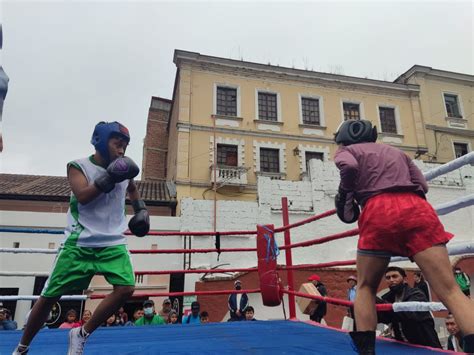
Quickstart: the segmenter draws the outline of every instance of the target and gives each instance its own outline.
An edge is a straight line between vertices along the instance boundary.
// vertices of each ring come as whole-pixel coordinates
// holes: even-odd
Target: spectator
[[[120,325],[121,326],[125,325],[128,321],[128,316],[123,307],[120,307],[116,314],[116,325]]]
[[[92,312],[89,310],[84,310],[81,321],[79,322],[81,326],[88,322],[92,316]]]
[[[346,280],[349,286],[347,297],[348,300],[352,302],[354,302],[356,294],[357,284],[357,280],[356,276],[351,275]]]
[[[454,276],[457,283],[461,289],[461,290],[466,296],[470,297],[470,279],[468,275],[464,272],[462,271],[460,267],[455,267],[454,270]]]
[[[178,324],[178,314],[175,310],[171,310],[168,316],[168,324]]]
[[[431,299],[429,290],[428,285],[424,279],[424,278],[421,272],[419,271],[418,271],[414,273],[414,286],[412,287],[420,289],[425,295],[427,300],[430,301]]]
[[[0,330],[16,330],[17,328],[17,322],[15,321],[11,320],[11,313],[8,309],[4,308],[0,308]]]
[[[199,315],[200,311],[200,306],[199,302],[195,301],[191,303],[191,314],[190,314],[187,316],[183,316],[182,323],[183,324],[191,324],[195,323],[198,324],[200,323],[200,319]]]
[[[436,348],[442,348],[437,334],[435,330],[434,320],[430,312],[379,312],[378,314],[380,323],[392,324],[393,332],[394,330],[395,339],[413,344],[429,346]],[[387,267],[385,274],[385,278],[390,291],[383,295],[382,299],[385,303],[406,302],[416,301],[421,302],[427,302],[425,294],[420,290],[416,288],[412,288],[408,285],[406,280],[407,276],[405,270],[399,267]]]
[[[117,318],[116,314],[112,314],[106,321],[103,325],[103,327],[112,327],[117,326],[116,319]]]
[[[463,352],[463,335],[458,327],[454,317],[452,314],[448,314],[445,320],[446,328],[450,334],[448,338],[447,345],[447,350],[459,352]]]
[[[256,321],[255,317],[254,319],[254,314],[255,312],[253,307],[252,306],[248,306],[245,310],[245,320],[248,321]]]
[[[136,321],[145,315],[143,309],[139,308],[136,308],[133,314],[133,319],[125,323],[125,326],[134,326]]]
[[[209,323],[209,315],[207,311],[202,311],[204,312],[201,312],[200,316],[200,320],[201,324]]]
[[[166,321],[164,322],[168,322],[169,314],[172,308],[172,304],[170,299],[168,298],[164,300],[162,304],[162,308],[158,314]]]
[[[246,293],[240,294],[233,294],[229,295],[228,302],[228,308],[230,313],[230,317],[229,321],[239,321],[245,319],[244,312],[248,305],[248,297]],[[242,290],[242,284],[240,280],[236,280],[234,283],[235,290]]]
[[[158,325],[165,324],[165,322],[162,317],[161,317],[155,313],[154,304],[155,303],[151,300],[148,300],[144,301],[143,306],[144,316],[135,321],[135,325],[139,326],[146,325]]]
[[[67,312],[65,322],[64,322],[58,327],[61,329],[69,329],[73,328],[80,327],[80,324],[77,319],[77,312],[73,309],[71,309]]]
[[[347,299],[352,302],[354,302],[355,301],[357,285],[357,280],[356,276],[352,275],[347,278],[346,282],[347,282],[349,286],[347,294]],[[348,310],[347,315],[354,320],[354,324],[353,329],[356,330],[355,321],[354,308],[349,306]]]
[[[317,301],[318,305],[319,304],[317,308],[312,312],[314,313],[310,315],[310,319],[316,322],[320,323],[327,312],[327,303],[324,301],[320,301],[322,302]],[[311,281],[316,288],[322,297],[323,296],[327,296],[327,290],[324,284],[320,281],[320,277],[318,275],[314,274],[308,278],[308,281]]]

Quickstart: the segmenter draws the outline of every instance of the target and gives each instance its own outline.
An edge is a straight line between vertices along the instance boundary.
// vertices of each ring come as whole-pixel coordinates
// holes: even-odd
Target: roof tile
[[[70,189],[67,177],[55,176],[24,175],[18,174],[0,174],[0,199],[32,200],[51,201],[69,201]],[[169,192],[165,181],[137,181],[137,187],[141,196],[147,204],[153,205],[164,204],[174,201]]]

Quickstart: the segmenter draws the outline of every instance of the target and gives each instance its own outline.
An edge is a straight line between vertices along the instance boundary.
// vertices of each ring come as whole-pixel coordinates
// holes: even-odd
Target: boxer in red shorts
[[[377,320],[375,305],[376,291],[392,256],[405,256],[416,262],[439,298],[454,315],[465,337],[466,352],[474,352],[474,304],[461,292],[454,279],[445,244],[454,236],[450,233],[446,232],[435,211],[425,199],[425,195],[428,191],[428,185],[422,173],[405,153],[398,149],[388,145],[375,143],[377,138],[377,131],[370,121],[362,120],[357,121],[349,120],[342,124],[335,135],[335,140],[339,147],[335,155],[335,162],[340,172],[341,181],[335,202],[338,216],[344,223],[355,223],[358,219],[359,235],[357,258],[358,286],[354,309],[358,331],[349,333],[360,354],[375,354],[375,331]]]

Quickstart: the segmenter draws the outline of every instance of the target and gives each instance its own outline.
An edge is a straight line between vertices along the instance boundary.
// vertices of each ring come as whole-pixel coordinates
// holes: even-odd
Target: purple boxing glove
[[[349,224],[353,223],[357,221],[360,214],[360,210],[358,205],[355,201],[353,197],[353,193],[344,190],[340,188],[338,192],[335,197],[335,204],[337,215],[342,222]]]
[[[105,193],[112,191],[115,186],[115,184],[123,181],[128,179],[132,179],[137,176],[140,170],[133,160],[127,157],[119,157],[110,163],[105,172],[94,181],[95,186],[101,191]]]

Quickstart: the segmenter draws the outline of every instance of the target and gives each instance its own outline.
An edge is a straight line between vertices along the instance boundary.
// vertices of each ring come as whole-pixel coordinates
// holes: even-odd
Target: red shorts
[[[370,198],[364,207],[358,221],[359,230],[358,253],[363,255],[384,256],[400,256],[411,257],[420,252],[438,244],[446,244],[454,235],[445,231],[435,211],[429,203],[415,193],[407,192],[399,193],[384,193]]]

